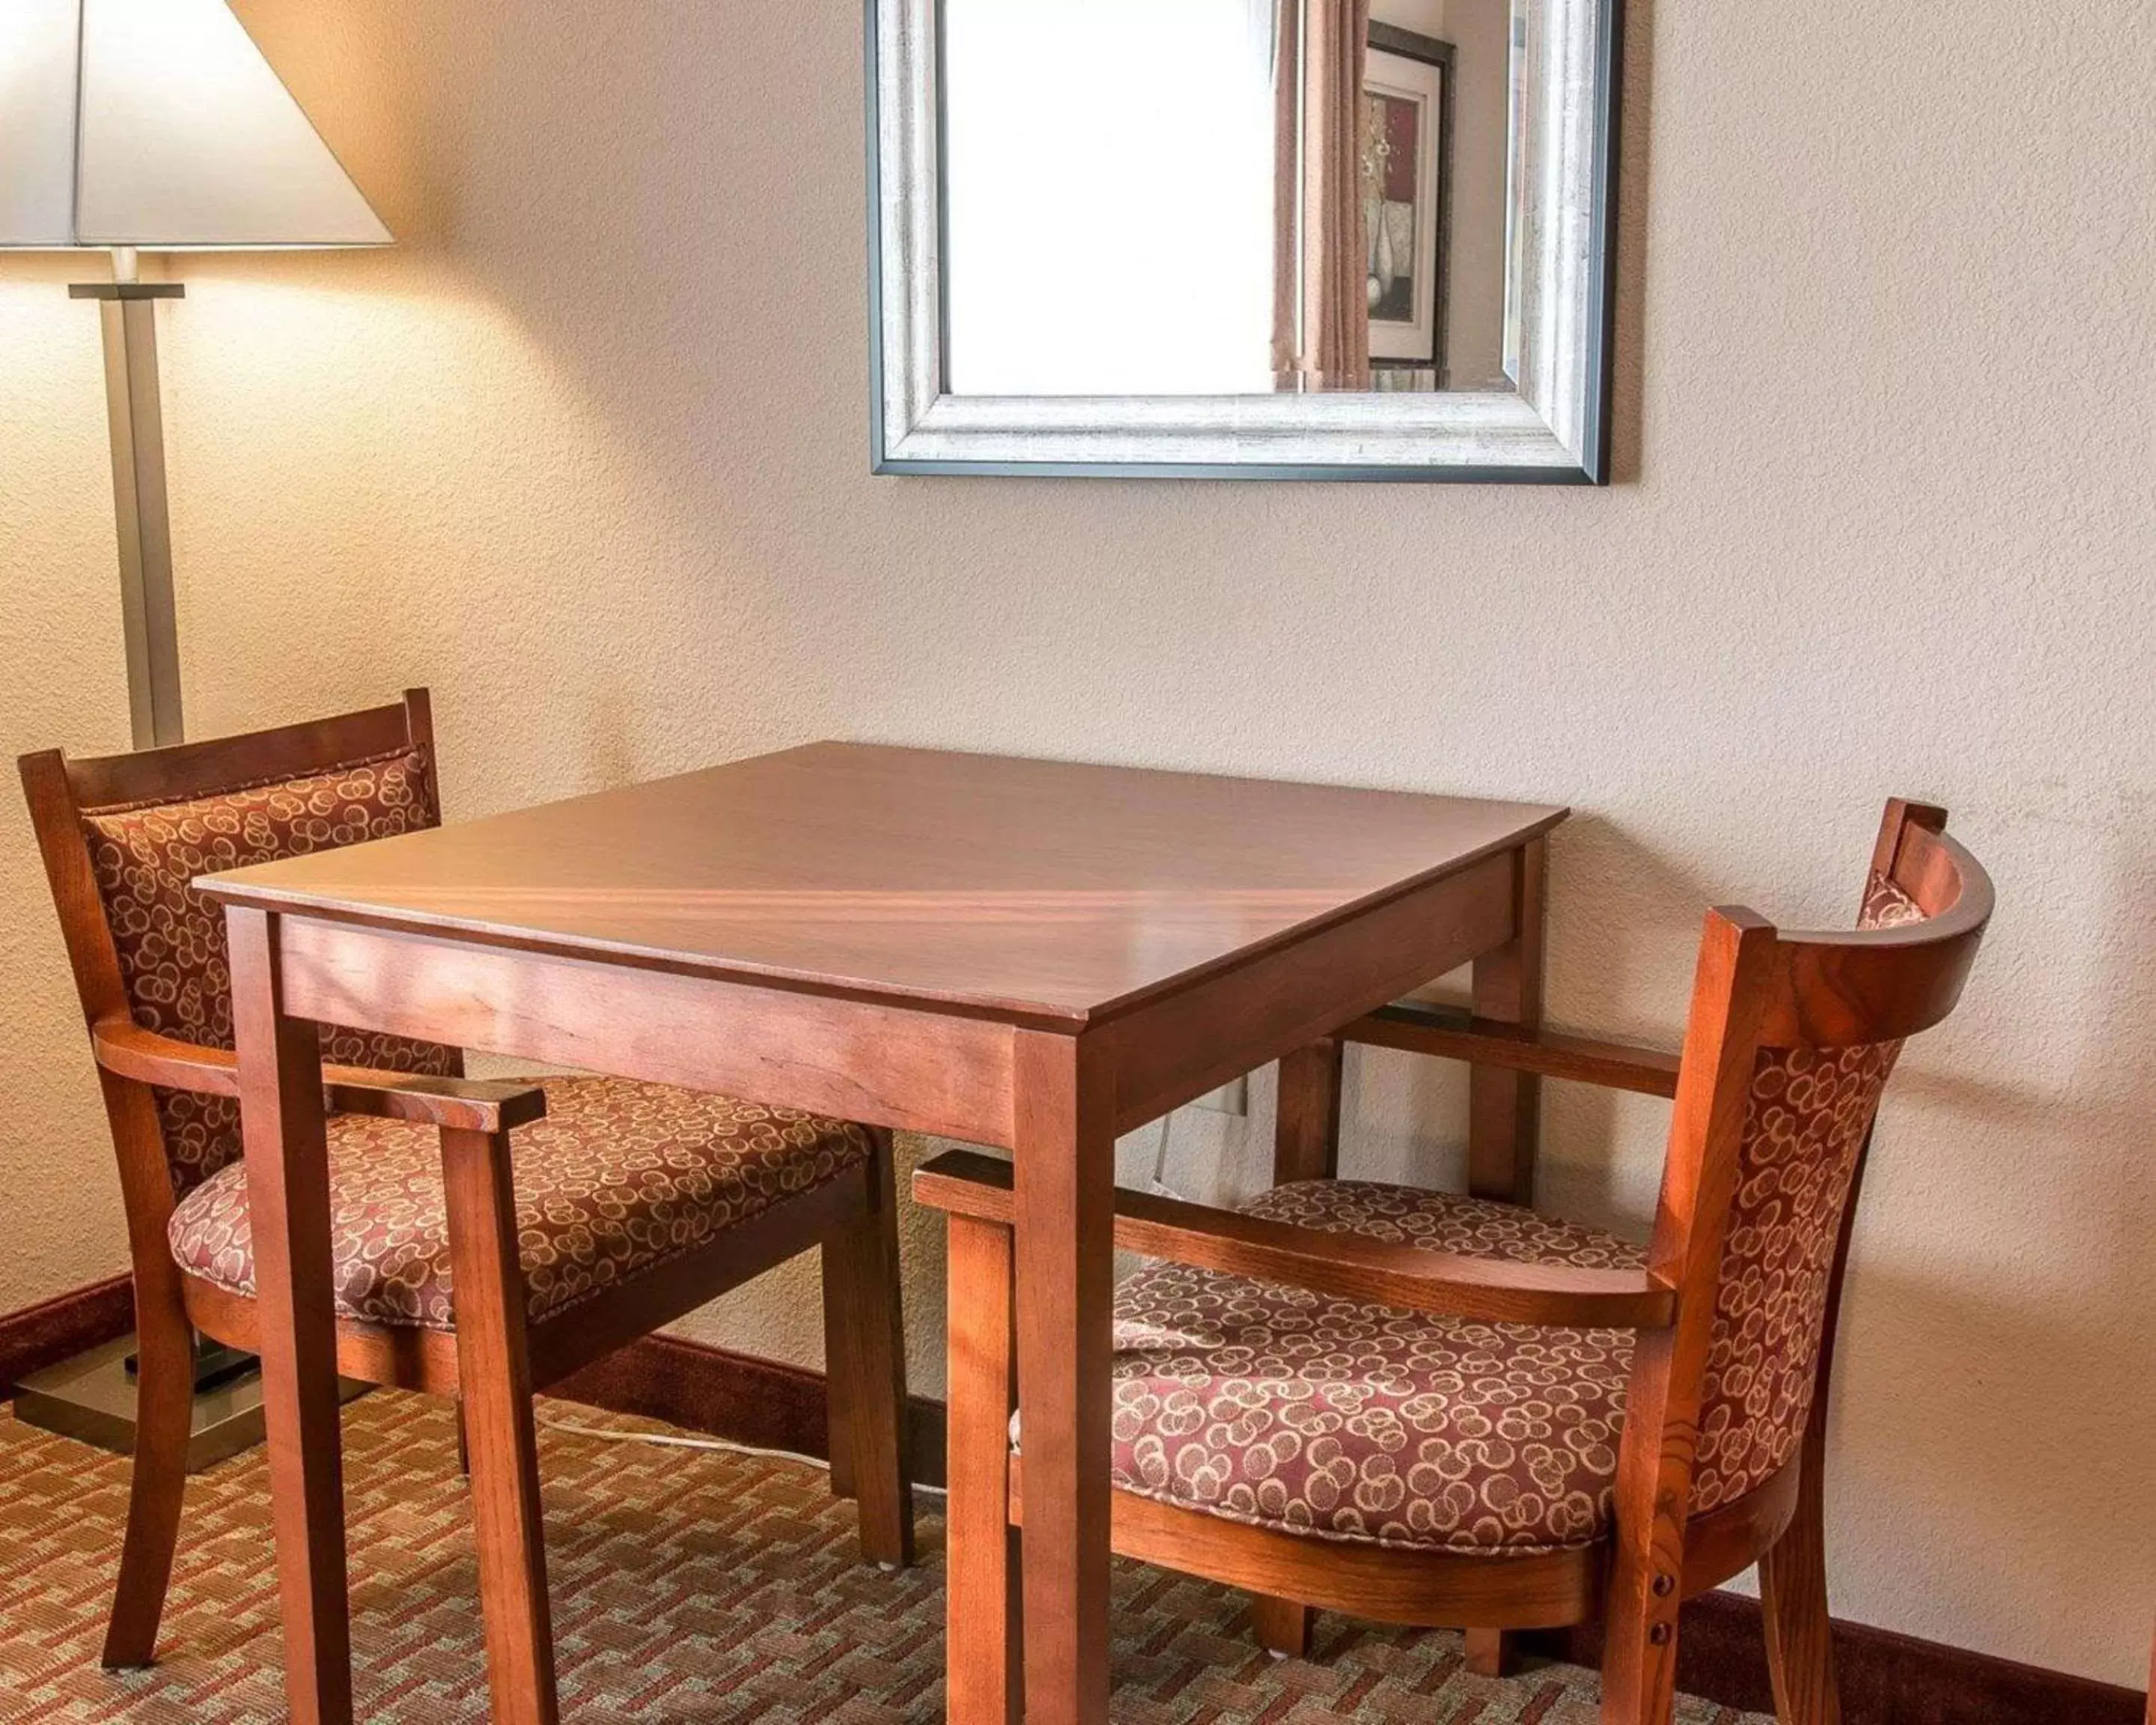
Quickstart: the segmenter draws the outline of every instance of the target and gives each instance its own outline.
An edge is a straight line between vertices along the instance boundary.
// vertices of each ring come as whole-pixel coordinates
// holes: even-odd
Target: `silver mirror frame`
[[[1533,110],[1526,160],[1513,162],[1512,212],[1527,265],[1508,284],[1517,392],[1109,397],[957,396],[944,389],[939,0],[866,0],[873,471],[876,473],[1605,484],[1609,482],[1623,0],[1540,0],[1527,54]]]

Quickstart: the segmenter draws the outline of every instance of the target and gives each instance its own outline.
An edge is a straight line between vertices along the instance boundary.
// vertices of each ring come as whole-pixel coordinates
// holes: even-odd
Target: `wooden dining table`
[[[226,904],[289,1699],[301,1725],[346,1725],[352,1703],[325,1147],[316,1027],[340,1024],[788,1106],[1010,1151],[1014,1163],[1018,1390],[1026,1442],[1023,1674],[1032,1725],[1096,1725],[1107,1717],[1112,1189],[1116,1137],[1282,1055],[1304,1060],[1286,1108],[1319,1111],[1328,1032],[1468,963],[1478,1015],[1532,1026],[1540,1014],[1544,837],[1566,813],[1555,807],[829,742],[500,816],[208,877],[202,888]],[[1481,1189],[1524,1193],[1536,1133],[1533,1078],[1478,1069],[1471,1097],[1471,1153]]]

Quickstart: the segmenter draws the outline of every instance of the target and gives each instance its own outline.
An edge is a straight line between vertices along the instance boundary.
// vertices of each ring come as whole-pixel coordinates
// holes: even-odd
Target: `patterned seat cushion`
[[[609,1078],[547,1080],[547,1117],[511,1134],[521,1249],[531,1319],[547,1319],[701,1247],[784,1199],[824,1184],[870,1156],[871,1137],[857,1125],[701,1093]],[[381,1324],[452,1328],[449,1253],[438,1134],[433,1128],[370,1117],[336,1116],[329,1122],[334,1279],[338,1311]],[[182,1271],[238,1293],[253,1295],[255,1275],[243,1163],[232,1163],[194,1189],[180,1203],[169,1225],[172,1250]]]
[[[1172,1264],[1151,1263],[1121,1286],[1116,1301],[1112,1466],[1118,1489],[1234,1521],[1299,1534],[1389,1546],[1481,1553],[1533,1553],[1594,1543],[1608,1532],[1632,1336],[1629,1331],[1561,1329],[1432,1317]],[[1641,1250],[1616,1236],[1502,1204],[1367,1182],[1313,1181],[1272,1189],[1245,1208],[1276,1220],[1481,1257],[1604,1269],[1637,1267]]]

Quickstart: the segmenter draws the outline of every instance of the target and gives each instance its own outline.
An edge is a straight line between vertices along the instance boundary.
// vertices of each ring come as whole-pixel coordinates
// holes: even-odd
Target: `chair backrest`
[[[413,691],[400,703],[321,721],[126,755],[72,761],[56,750],[22,757],[22,776],[86,1020],[124,1019],[191,1045],[229,1050],[234,1041],[224,917],[191,883],[201,875],[437,825],[440,818],[427,692]],[[234,1098],[161,1090],[155,1092],[164,1168],[173,1196],[182,1195],[239,1155],[239,1111]],[[439,1076],[461,1073],[459,1051],[409,1039],[323,1027],[325,1060]],[[118,1144],[126,1180],[129,1149]]]
[[[1992,911],[1992,886],[1974,858],[1944,834],[1944,810],[1898,802],[1889,804],[1853,933],[1785,935],[1743,909],[1710,912],[1696,985],[1652,1259],[1683,1291],[1667,1419],[1682,1420],[1697,1395],[1689,1510],[1701,1514],[1762,1486],[1797,1455],[1829,1349],[1857,1191],[1878,1103],[1904,1039],[1941,1021],[1953,1008]]]

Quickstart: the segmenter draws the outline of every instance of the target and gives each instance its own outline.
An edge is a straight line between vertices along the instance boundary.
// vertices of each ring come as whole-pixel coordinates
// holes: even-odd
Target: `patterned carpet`
[[[940,1519],[924,1518],[922,1564],[890,1576],[855,1562],[851,1507],[832,1502],[822,1473],[798,1465],[542,1432],[557,1639],[566,1716],[577,1725],[709,1725],[761,1718],[817,1725],[925,1725],[942,1715]],[[259,1449],[192,1481],[157,1669],[115,1676],[95,1665],[126,1502],[126,1464],[0,1417],[0,1722],[118,1722],[118,1725],[264,1725],[284,1718],[265,1478]],[[1342,1717],[1379,1725],[1593,1725],[1596,1686],[1591,1674],[1548,1666],[1506,1684],[1466,1674],[1456,1635],[1378,1630],[1327,1616],[1312,1661],[1271,1661],[1242,1628],[1242,1604],[1224,1589],[1121,1563],[1116,1585],[1116,1725],[1292,1725]],[[346,1455],[360,1717],[373,1725],[453,1725],[485,1718],[483,1659],[465,1503],[445,1404],[379,1392],[347,1409]],[[1772,1725],[1724,1708],[1682,1703],[1682,1725]],[[618,1426],[633,1422],[548,1404],[546,1416]]]

